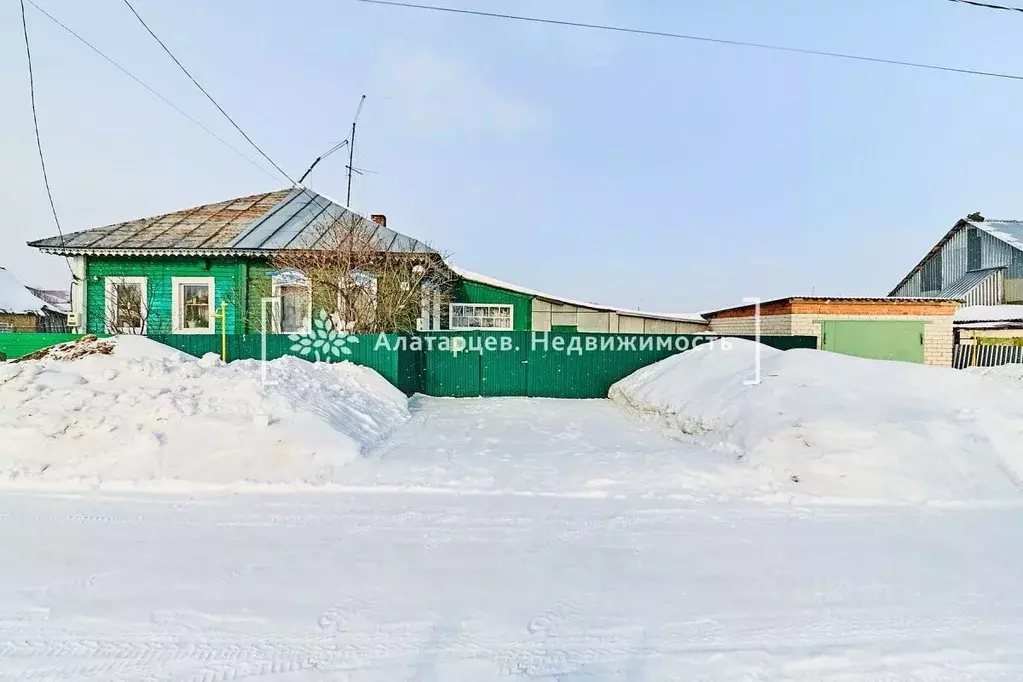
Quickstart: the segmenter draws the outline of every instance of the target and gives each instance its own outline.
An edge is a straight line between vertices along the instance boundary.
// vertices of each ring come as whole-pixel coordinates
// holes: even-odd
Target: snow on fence
[[[719,338],[711,335],[658,335],[592,334],[568,332],[435,332],[419,334],[336,334],[333,338],[299,337],[292,335],[227,335],[227,359],[275,359],[286,355],[331,362],[347,361],[372,368],[407,395],[418,393],[441,397],[510,396],[569,398],[605,398],[611,385],[639,369],[677,353],[696,349]],[[152,339],[197,357],[221,351],[220,335],[150,335]],[[760,342],[778,349],[817,348],[816,336],[764,336]],[[8,353],[11,359],[26,353]]]

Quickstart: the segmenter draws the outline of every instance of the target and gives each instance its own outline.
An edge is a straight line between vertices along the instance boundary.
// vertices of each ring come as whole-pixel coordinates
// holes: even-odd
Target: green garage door
[[[924,363],[924,321],[905,321],[821,320],[822,333],[821,348],[828,351],[866,358]]]

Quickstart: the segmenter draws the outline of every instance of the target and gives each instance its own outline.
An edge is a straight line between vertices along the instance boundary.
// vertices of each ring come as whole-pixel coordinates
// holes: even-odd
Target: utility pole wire
[[[975,0],[949,0],[949,1],[977,7],[999,10],[1012,11],[1023,13],[1023,7],[1001,5],[982,2]]]
[[[34,83],[34,75],[26,15],[25,0],[20,0],[21,15],[28,68],[31,107],[36,143],[46,192],[51,210],[60,238],[62,249],[64,245],[64,237],[53,198],[42,146],[36,103]],[[75,275],[69,260],[65,255],[65,261],[74,281]]]
[[[259,170],[270,177],[277,179],[274,175],[199,121],[180,108],[164,96],[137,77],[66,25],[33,2],[33,0],[25,0],[30,5],[83,44],[177,112],[238,155]]]
[[[249,143],[257,151],[284,177],[290,181],[293,186],[297,184],[281,167],[256,144],[212,96],[192,75],[146,23],[128,0],[122,0],[146,30],[163,49],[192,82],[227,119],[234,127]]]
[[[622,33],[751,48],[805,55],[809,55],[946,72],[1012,80],[1023,81],[1023,75],[1019,75],[923,63],[844,53],[703,36],[574,21],[558,20],[529,16],[478,11],[441,6],[417,4],[392,0],[355,0],[364,3],[482,17],[511,20],[560,26],[591,29]]]

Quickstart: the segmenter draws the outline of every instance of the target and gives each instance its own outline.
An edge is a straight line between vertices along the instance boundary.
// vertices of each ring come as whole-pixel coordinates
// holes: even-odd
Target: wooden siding
[[[165,258],[158,259],[89,257],[86,263],[86,276],[88,281],[87,308],[88,333],[105,333],[106,293],[105,278],[146,277],[149,312],[146,331],[151,334],[172,333],[172,277],[214,277],[215,295],[214,306],[219,306],[222,301],[227,301],[227,325],[230,333],[243,332],[245,316],[238,314],[239,304],[245,305],[246,296],[245,277],[246,263],[241,259]],[[218,320],[217,331],[221,327]]]
[[[513,331],[532,331],[532,297],[527,295],[514,292],[477,282],[462,280],[455,289],[452,296],[453,303],[500,304],[513,305]]]

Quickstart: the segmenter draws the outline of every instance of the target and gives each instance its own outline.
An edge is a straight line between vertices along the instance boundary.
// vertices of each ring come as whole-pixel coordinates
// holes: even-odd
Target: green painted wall
[[[105,281],[107,277],[146,277],[149,309],[148,328],[150,334],[171,333],[172,315],[172,277],[215,277],[215,305],[219,306],[222,300],[227,302],[228,333],[238,333],[244,330],[244,315],[238,314],[239,305],[244,306],[247,293],[245,285],[247,264],[244,260],[236,258],[206,259],[200,258],[111,258],[89,257],[86,262],[87,292],[87,329],[89,333],[103,333],[107,306]]]
[[[820,320],[822,334],[821,345],[822,350],[871,359],[894,360],[919,363],[924,362],[924,321],[856,320]]]
[[[494,304],[510,304],[514,306],[513,313],[513,319],[514,331],[530,331],[532,316],[532,297],[518,293],[476,282],[461,280],[452,293],[452,302],[461,303]]]

